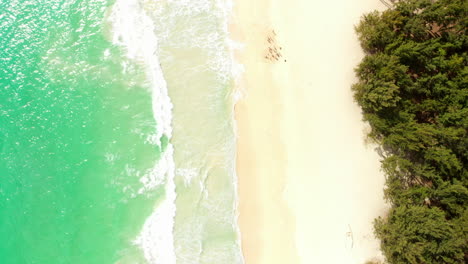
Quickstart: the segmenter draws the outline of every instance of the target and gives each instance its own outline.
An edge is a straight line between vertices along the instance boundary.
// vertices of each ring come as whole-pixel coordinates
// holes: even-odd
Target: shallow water
[[[177,263],[242,263],[238,241],[236,220],[235,163],[235,143],[232,94],[233,88],[232,70],[234,66],[230,55],[227,28],[227,17],[229,6],[221,5],[228,3],[220,1],[161,1],[152,6],[152,17],[155,22],[156,34],[159,38],[160,59],[165,78],[168,84],[169,94],[174,105],[173,114],[173,143],[175,150],[174,156],[176,167],[175,179],[177,192],[174,237]]]
[[[232,114],[232,63],[225,26],[229,8],[224,1],[171,1],[155,0],[141,1],[58,0],[54,1],[0,1],[0,235],[2,242],[0,257],[3,263],[176,263],[241,263],[235,209],[236,201],[234,164],[235,144]]]

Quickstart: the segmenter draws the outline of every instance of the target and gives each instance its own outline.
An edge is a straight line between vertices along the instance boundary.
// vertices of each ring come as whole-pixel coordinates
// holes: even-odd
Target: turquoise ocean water
[[[108,263],[242,263],[236,219],[235,140],[233,118],[233,65],[226,26],[230,8],[228,1],[220,0],[42,0],[30,1],[0,0],[0,264]]]

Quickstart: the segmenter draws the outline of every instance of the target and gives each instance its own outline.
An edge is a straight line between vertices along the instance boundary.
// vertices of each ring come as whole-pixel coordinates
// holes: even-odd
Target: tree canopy
[[[369,137],[380,145],[383,154],[382,167],[386,175],[385,198],[393,205],[387,216],[375,220],[375,231],[388,262],[396,264],[468,263],[468,65],[468,2],[464,0],[402,0],[393,2],[392,7],[382,12],[375,11],[363,16],[356,29],[365,57],[356,69],[358,81],[352,88],[355,99],[362,109],[364,120],[372,126]]]

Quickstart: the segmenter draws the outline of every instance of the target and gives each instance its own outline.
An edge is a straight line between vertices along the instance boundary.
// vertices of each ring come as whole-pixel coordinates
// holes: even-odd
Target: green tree
[[[387,217],[375,221],[376,236],[381,239],[381,246],[389,263],[468,263],[468,257],[468,211],[468,33],[468,2],[461,0],[399,0],[388,10],[381,12],[375,11],[362,17],[361,22],[356,27],[357,34],[366,55],[355,71],[359,81],[352,86],[355,100],[361,107],[364,120],[370,124],[371,130],[368,136],[380,146],[383,157],[382,168],[386,175],[385,198],[393,205]]]
[[[464,254],[463,250],[465,246],[463,234],[459,234],[457,229],[453,223],[445,219],[445,215],[443,211],[437,208],[430,208],[423,206],[403,206],[393,208],[386,219],[378,218],[375,225],[376,231],[381,240],[383,250],[385,255],[390,263],[401,264],[418,264],[463,263],[464,259]]]

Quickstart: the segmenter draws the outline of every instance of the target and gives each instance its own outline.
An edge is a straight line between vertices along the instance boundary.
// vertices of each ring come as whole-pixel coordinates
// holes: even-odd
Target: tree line
[[[386,216],[374,220],[375,235],[381,240],[381,248],[389,264],[425,264],[468,263],[468,80],[468,35],[468,0],[402,0],[393,2],[390,8],[382,12],[375,11],[363,16],[355,29],[365,56],[355,70],[358,80],[352,87],[355,100],[361,107],[364,120],[372,126],[368,137],[379,144],[382,155],[382,168],[386,176],[385,197],[392,206]]]

